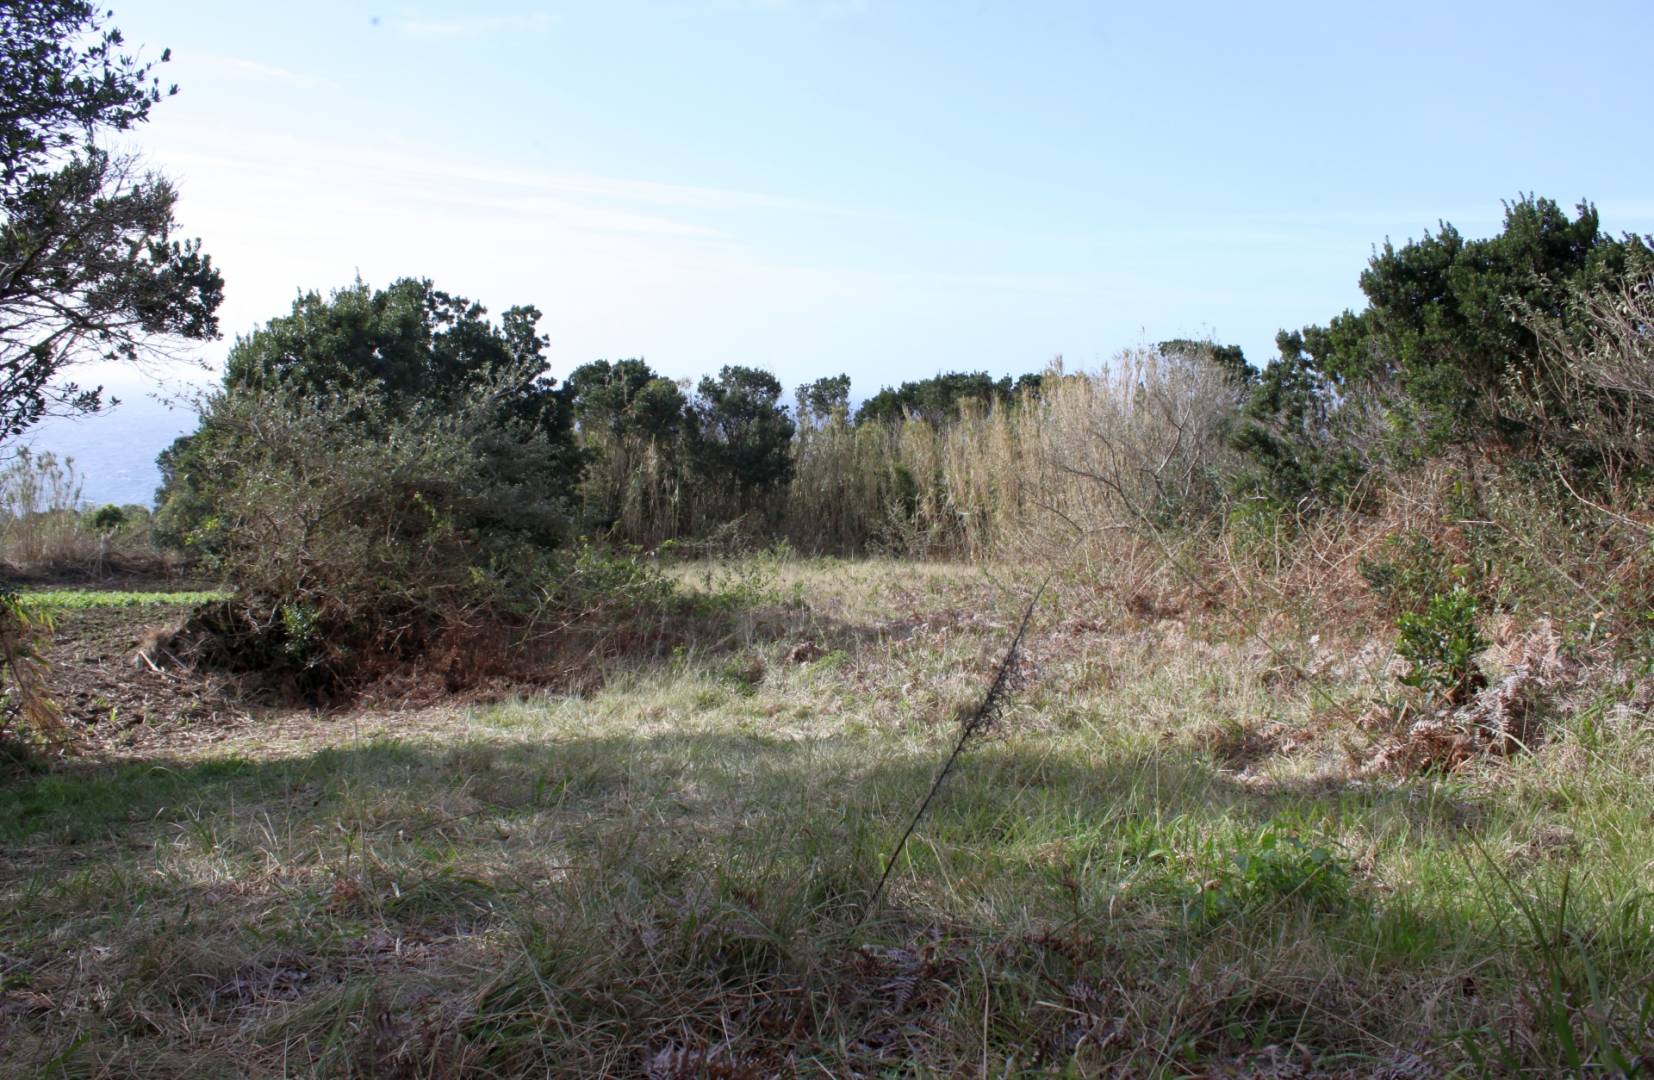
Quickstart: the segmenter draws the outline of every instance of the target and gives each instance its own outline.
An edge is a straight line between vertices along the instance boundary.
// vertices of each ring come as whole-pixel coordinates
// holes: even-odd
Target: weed
[[[1193,912],[1197,922],[1208,923],[1285,905],[1294,905],[1335,915],[1346,911],[1352,902],[1349,871],[1332,848],[1271,825],[1240,838],[1212,879],[1202,884],[1195,898]]]

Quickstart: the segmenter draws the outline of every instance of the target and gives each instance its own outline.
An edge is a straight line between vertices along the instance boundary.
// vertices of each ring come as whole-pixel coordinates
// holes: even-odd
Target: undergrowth
[[[537,696],[474,709],[290,720],[124,762],[71,764],[0,785],[0,1051],[13,1074],[504,1076],[1018,1075],[1343,1077],[1626,1075],[1647,1057],[1654,944],[1646,869],[1654,859],[1653,735],[1635,682],[1601,683],[1589,704],[1544,713],[1548,736],[1524,751],[1416,772],[1370,772],[1363,704],[1412,692],[1379,664],[1335,669],[1315,661],[1314,624],[1270,623],[1270,650],[1223,618],[1148,614],[1070,574],[1034,612],[1017,694],[991,736],[962,760],[893,866],[887,898],[863,925],[856,924],[893,846],[1004,651],[1027,582],[1005,569],[997,587],[972,568],[768,557],[744,564],[667,566],[686,611],[723,611],[666,649],[612,656],[585,695]],[[1497,687],[1500,661],[1477,657]]]

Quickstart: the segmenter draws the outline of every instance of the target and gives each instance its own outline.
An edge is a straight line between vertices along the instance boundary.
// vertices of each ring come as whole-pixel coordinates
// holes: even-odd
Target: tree
[[[851,380],[847,373],[834,376],[822,377],[800,386],[796,390],[796,417],[800,423],[821,425],[836,414],[847,415],[848,411]]]
[[[1024,392],[1038,394],[1043,375],[1034,373],[1024,374],[1014,381],[1008,376],[995,380],[985,372],[949,372],[922,380],[905,382],[896,388],[885,388],[862,403],[856,414],[856,423],[899,421],[909,416],[934,424],[940,424],[956,417],[961,402],[965,400],[1004,404],[1013,403]]]
[[[1247,395],[1229,431],[1229,444],[1243,455],[1247,463],[1235,480],[1242,494],[1264,497],[1279,506],[1295,506],[1307,500],[1330,500],[1349,495],[1364,474],[1367,465],[1358,449],[1353,429],[1359,414],[1354,399],[1324,374],[1315,349],[1325,349],[1325,332],[1313,328],[1307,333],[1281,331],[1277,336],[1278,357],[1264,367],[1239,383]]]
[[[792,472],[791,441],[796,428],[780,401],[783,387],[774,376],[761,370],[740,366],[724,366],[716,378],[706,377],[700,381],[691,414],[690,443],[697,475],[712,488],[733,489],[742,500],[786,483]]]
[[[1539,340],[1523,315],[1537,311],[1567,319],[1568,297],[1599,284],[1616,282],[1650,264],[1650,240],[1634,236],[1615,238],[1601,231],[1595,207],[1581,201],[1573,219],[1552,200],[1529,195],[1506,205],[1503,232],[1491,238],[1467,240],[1450,224],[1398,248],[1387,241],[1359,278],[1369,306],[1359,313],[1346,311],[1325,327],[1305,328],[1301,344],[1319,370],[1334,382],[1371,387],[1383,394],[1396,416],[1424,449],[1489,436],[1519,444],[1527,439],[1526,425],[1513,416],[1506,399],[1513,384],[1530,380],[1540,360]]]
[[[541,313],[531,305],[507,308],[496,326],[482,305],[435,288],[429,279],[401,278],[382,290],[374,290],[360,280],[326,298],[313,291],[296,299],[290,315],[276,318],[234,344],[227,359],[224,384],[228,393],[244,386],[278,387],[287,392],[317,397],[364,389],[396,415],[418,406],[440,405],[469,397],[477,385],[509,376],[517,381],[511,392],[501,397],[500,424],[535,431],[550,439],[556,457],[544,463],[554,477],[570,489],[577,478],[579,459],[572,440],[572,417],[566,395],[558,390],[543,354],[549,340],[536,332]]]
[[[175,540],[194,536],[214,515],[218,492],[237,481],[205,463],[239,460],[215,444],[240,436],[217,419],[235,413],[234,404],[248,394],[271,394],[319,408],[346,398],[362,402],[360,435],[380,439],[410,417],[440,415],[444,409],[489,407],[495,411],[486,431],[467,436],[494,483],[544,489],[547,498],[567,500],[579,482],[583,458],[574,443],[568,399],[546,375],[545,338],[535,331],[540,312],[531,306],[508,308],[496,326],[480,304],[435,289],[429,280],[404,278],[377,292],[360,281],[325,298],[315,291],[296,298],[290,315],[276,318],[234,344],[227,359],[222,391],[210,404],[200,431],[166,449],[157,461],[165,484],[159,493],[158,532]],[[525,517],[503,502],[472,525],[537,531],[544,515]]]
[[[687,402],[683,393],[674,382],[658,375],[641,359],[625,359],[611,363],[606,360],[593,361],[575,369],[569,376],[565,385],[576,421],[587,434],[603,433],[614,438],[637,436],[669,447],[680,431]]]
[[[94,359],[133,360],[169,337],[202,340],[216,337],[223,281],[197,240],[173,241],[175,190],[161,175],[142,170],[134,157],[113,153],[98,144],[106,133],[127,131],[148,119],[151,108],[177,87],[163,92],[150,64],[124,53],[121,32],[104,24],[108,14],[81,0],[15,0],[0,7],[0,439],[12,439],[51,412],[93,412],[103,403],[101,388],[83,388],[59,376],[77,362]]]
[[[583,484],[584,525],[599,532],[619,535],[636,542],[649,542],[674,534],[679,524],[677,494],[681,491],[685,465],[681,445],[688,403],[678,384],[657,374],[641,358],[613,361],[599,360],[582,365],[570,374],[565,384],[588,463]]]

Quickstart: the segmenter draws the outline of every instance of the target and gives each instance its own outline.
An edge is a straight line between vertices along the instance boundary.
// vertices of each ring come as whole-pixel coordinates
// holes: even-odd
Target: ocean
[[[155,457],[179,436],[195,431],[199,419],[188,406],[160,402],[151,391],[122,394],[120,404],[98,415],[74,418],[50,417],[18,438],[16,445],[26,446],[36,453],[49,451],[60,458],[71,458],[82,483],[82,499],[87,506],[138,504],[151,507],[160,479]],[[0,447],[0,457],[9,457],[12,446]]]

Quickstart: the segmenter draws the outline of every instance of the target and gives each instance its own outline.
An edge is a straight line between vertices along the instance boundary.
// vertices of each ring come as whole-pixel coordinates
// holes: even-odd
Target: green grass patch
[[[59,588],[57,589],[25,590],[21,593],[27,603],[44,610],[124,609],[146,607],[180,607],[191,606],[225,599],[229,594],[222,591],[202,590],[158,591],[108,590]]]

